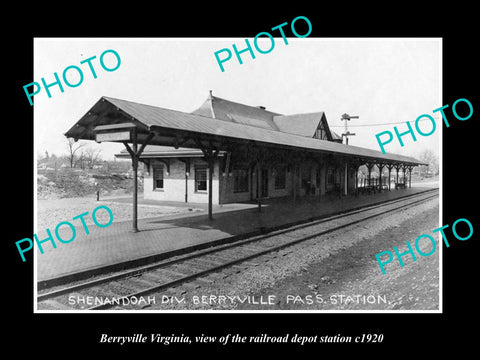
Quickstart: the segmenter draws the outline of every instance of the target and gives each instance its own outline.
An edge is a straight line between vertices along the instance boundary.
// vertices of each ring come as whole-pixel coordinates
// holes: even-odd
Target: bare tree
[[[435,152],[430,149],[426,148],[428,149],[423,150],[418,157],[421,161],[428,164],[428,167],[423,165],[420,167],[420,171],[422,175],[425,175],[429,170],[434,175],[438,174],[439,170],[439,161],[438,156]]]
[[[85,154],[84,150],[81,150],[77,157],[75,158],[74,167],[75,167],[79,166],[83,171],[85,168]]]
[[[72,138],[68,138],[67,141],[68,141],[67,145],[68,149],[69,153],[68,151],[67,157],[70,163],[70,167],[72,168],[77,165],[76,164],[78,160],[76,154],[78,150],[86,145],[85,143],[81,143],[75,142],[76,141]]]
[[[84,160],[86,164],[86,165],[89,169],[93,169],[94,165],[99,161],[101,160],[100,157],[101,150],[96,150],[92,148],[87,148],[82,151],[82,155],[84,156]]]

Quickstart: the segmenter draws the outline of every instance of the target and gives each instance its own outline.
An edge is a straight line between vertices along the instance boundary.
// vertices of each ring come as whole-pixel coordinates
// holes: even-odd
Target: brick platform
[[[131,233],[132,221],[114,222],[107,228],[100,228],[93,225],[89,226],[90,234],[86,235],[83,227],[77,227],[77,237],[70,243],[65,244],[57,241],[57,249],[53,248],[50,242],[43,244],[44,255],[37,248],[36,261],[38,283],[56,278],[67,277],[75,278],[79,272],[86,276],[123,268],[145,264],[153,260],[174,255],[178,253],[191,251],[195,247],[204,247],[213,242],[221,242],[243,237],[247,234],[259,234],[260,230],[336,213],[352,208],[384,201],[427,190],[432,187],[416,187],[409,189],[388,191],[376,194],[343,197],[319,198],[303,198],[295,200],[275,199],[264,201],[260,214],[255,204],[230,204],[214,207],[214,221],[209,221],[207,212],[167,216],[138,220],[139,233]],[[46,231],[39,231],[38,235],[40,240],[47,237]],[[122,202],[129,201],[125,199],[118,199]],[[157,205],[164,205],[163,201]]]

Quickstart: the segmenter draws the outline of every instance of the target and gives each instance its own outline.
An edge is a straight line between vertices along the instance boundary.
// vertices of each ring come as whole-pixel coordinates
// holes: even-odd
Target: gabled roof
[[[302,114],[288,115],[284,115],[276,116],[272,119],[277,126],[280,131],[292,134],[309,137],[313,137],[321,121],[322,117],[325,118],[324,112],[317,112],[313,113]]]
[[[348,145],[290,134],[274,130],[256,127],[234,122],[224,121],[207,117],[114,98],[102,97],[83,117],[66,132],[65,136],[77,139],[95,140],[95,127],[100,125],[117,124],[134,124],[137,130],[138,142],[141,143],[148,140],[149,145],[163,145],[175,147],[198,148],[198,141],[203,142],[220,150],[225,150],[224,146],[253,145],[265,147],[304,151],[314,153],[324,153],[356,157],[368,161],[390,161],[413,165],[422,164],[417,160],[411,157],[393,154],[383,154],[379,151]],[[149,134],[154,136],[149,138]]]
[[[197,109],[192,112],[192,114],[199,115],[225,121],[267,129],[308,137],[313,137],[317,128],[322,124],[327,134],[328,140],[333,140],[333,136],[328,126],[324,112],[320,112],[290,115],[284,115],[266,110],[266,108],[261,106],[256,107],[235,102],[214,96],[210,92],[210,95],[204,103]]]

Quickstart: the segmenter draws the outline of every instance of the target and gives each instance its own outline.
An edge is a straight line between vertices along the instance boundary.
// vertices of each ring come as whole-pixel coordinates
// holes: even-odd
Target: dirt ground
[[[94,223],[91,217],[92,212],[97,206],[104,205],[108,207],[113,213],[114,222],[124,221],[132,219],[132,204],[129,202],[124,203],[120,202],[116,202],[112,199],[106,198],[96,201],[96,196],[85,197],[54,199],[37,199],[37,227],[40,231],[46,228],[53,228],[59,223],[63,221],[72,221],[72,218],[88,211],[89,215],[84,217],[87,226]],[[181,213],[193,211],[200,211],[200,209],[193,208],[190,210],[184,207],[162,206],[142,205],[138,205],[138,218],[140,219]],[[107,223],[109,219],[107,211],[99,211],[97,214],[97,220],[101,223]],[[76,220],[75,224],[81,226],[80,220]]]

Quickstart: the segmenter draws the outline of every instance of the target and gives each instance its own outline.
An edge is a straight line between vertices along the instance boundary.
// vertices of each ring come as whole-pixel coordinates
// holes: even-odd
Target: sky
[[[54,72],[61,78],[65,68],[73,64],[83,70],[84,80],[78,87],[68,87],[63,83],[64,93],[56,86],[50,87],[51,99],[43,88],[34,98],[34,136],[36,154],[53,153],[58,156],[67,154],[67,140],[63,134],[72,126],[103,96],[112,97],[185,112],[192,112],[206,100],[211,89],[214,96],[253,106],[261,105],[274,112],[287,115],[323,111],[332,130],[341,135],[344,124],[340,117],[345,113],[359,117],[348,122],[349,131],[357,134],[349,138],[349,144],[379,150],[375,134],[388,130],[393,133],[393,125],[371,125],[396,122],[399,132],[406,130],[405,121],[413,121],[422,114],[434,115],[432,111],[442,106],[442,44],[439,38],[288,38],[288,46],[281,37],[275,39],[273,51],[263,55],[253,48],[256,58],[252,59],[248,51],[242,54],[243,65],[234,56],[223,64],[225,71],[221,71],[214,55],[216,51],[236,45],[239,50],[245,48],[245,38],[125,38],[35,38],[34,43],[34,81],[40,83],[43,77],[47,84],[54,82]],[[434,116],[437,120],[437,129],[432,135],[424,137],[416,134],[416,143],[408,136],[402,137],[405,144],[402,148],[396,139],[385,147],[387,152],[417,157],[423,150],[430,149],[439,154],[442,125],[438,116]],[[115,154],[124,149],[122,144],[87,141],[89,147],[100,149],[103,160],[113,160]],[[100,54],[111,49],[119,54],[121,63],[117,70],[109,72],[103,70],[99,62]],[[79,62],[96,55],[92,62],[97,76],[95,80],[88,66]],[[115,66],[115,58],[110,53],[104,57],[107,68]],[[271,46],[269,38],[260,38],[259,46],[262,50]],[[427,122],[418,123],[423,132],[429,132],[432,125]],[[75,71],[69,70],[68,75],[72,83],[78,82]]]

